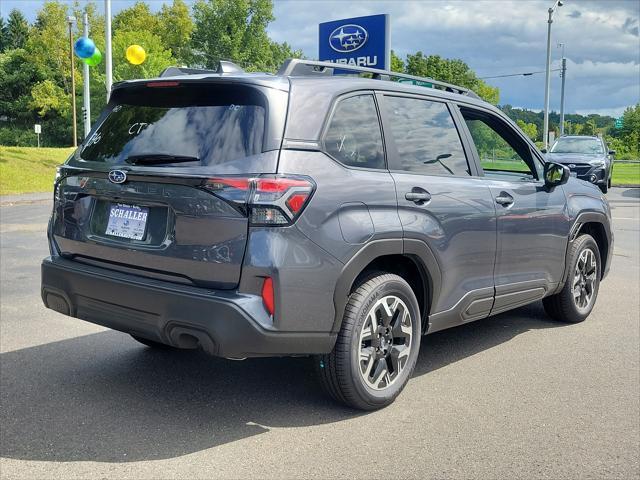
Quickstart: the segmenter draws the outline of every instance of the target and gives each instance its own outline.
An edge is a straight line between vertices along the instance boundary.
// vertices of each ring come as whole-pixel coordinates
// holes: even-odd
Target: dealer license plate
[[[145,234],[149,208],[123,204],[111,204],[108,222],[106,230],[107,235],[136,240],[142,240]]]

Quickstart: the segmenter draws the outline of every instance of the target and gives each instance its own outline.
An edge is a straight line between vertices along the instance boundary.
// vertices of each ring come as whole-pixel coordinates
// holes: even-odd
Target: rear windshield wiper
[[[194,162],[199,162],[199,157],[163,154],[141,154],[139,155],[132,155],[126,158],[126,162],[133,165],[153,165],[177,163]]]

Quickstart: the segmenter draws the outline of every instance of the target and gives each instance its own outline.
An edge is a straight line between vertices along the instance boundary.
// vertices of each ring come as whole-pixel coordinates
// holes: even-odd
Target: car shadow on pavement
[[[204,353],[148,349],[120,333],[108,331],[10,352],[0,355],[0,388],[1,412],[0,453],[3,457],[43,461],[78,461],[123,462],[171,458],[192,453],[266,432],[272,427],[300,427],[337,422],[364,414],[337,405],[322,395],[317,385],[310,358],[251,359],[241,362],[208,357]],[[560,326],[546,319],[539,303],[525,308],[426,337],[414,376],[422,375],[503,343],[528,330]]]
[[[623,197],[640,198],[640,188],[630,188],[625,190],[622,194]]]

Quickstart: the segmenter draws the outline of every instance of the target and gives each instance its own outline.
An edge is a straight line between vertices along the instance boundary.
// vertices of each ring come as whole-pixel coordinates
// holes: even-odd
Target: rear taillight
[[[300,214],[310,199],[315,187],[311,179],[306,177],[276,176],[261,176],[257,177],[219,177],[208,179],[204,187],[219,196],[233,203],[248,214],[251,225],[264,225],[279,226],[292,224]]]

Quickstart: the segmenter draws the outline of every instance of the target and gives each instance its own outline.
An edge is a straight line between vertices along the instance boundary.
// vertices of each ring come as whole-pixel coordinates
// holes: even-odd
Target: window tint
[[[469,169],[465,154],[458,133],[446,104],[411,98],[387,96],[385,99],[389,107],[389,122],[399,156],[398,162],[402,170],[429,175],[470,175]]]
[[[530,147],[507,126],[492,116],[478,112],[462,109],[462,113],[476,147],[480,160],[481,165],[486,175],[499,174],[514,175],[526,179],[537,178],[536,162],[531,155]]]
[[[382,139],[378,116],[373,97],[372,95],[358,95],[341,100],[335,110],[325,137],[325,147],[328,153],[344,164],[357,167],[374,168],[385,168]]]
[[[192,85],[188,87],[146,88],[142,91],[136,90],[117,92],[116,103],[102,123],[81,148],[80,155],[83,160],[113,164],[124,163],[129,156],[162,154],[198,158],[197,165],[218,165],[236,162],[261,152],[265,126],[265,112],[264,99],[252,89],[238,86],[221,86],[217,87]],[[182,163],[181,166],[197,166],[192,163]]]

